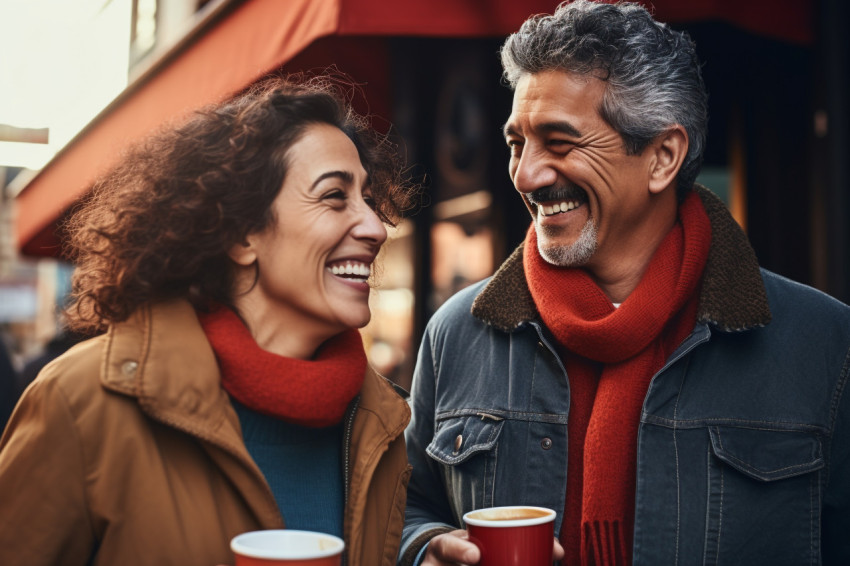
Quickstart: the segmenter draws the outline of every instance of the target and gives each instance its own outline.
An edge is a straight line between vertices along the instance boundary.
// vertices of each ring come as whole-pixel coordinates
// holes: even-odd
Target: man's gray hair
[[[689,139],[689,149],[678,175],[677,183],[680,196],[692,187],[702,162],[707,126],[707,96],[693,42],[685,32],[678,32],[657,21],[640,5],[627,2],[608,4],[578,0],[560,4],[553,15],[535,15],[524,22],[519,31],[509,36],[500,50],[505,78],[513,89],[523,75],[553,70],[594,76],[608,82],[599,113],[623,138],[627,153],[638,154],[657,136],[675,123],[684,126]]]

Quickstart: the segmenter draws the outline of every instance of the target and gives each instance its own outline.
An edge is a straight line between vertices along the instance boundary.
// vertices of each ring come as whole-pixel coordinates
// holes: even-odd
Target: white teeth
[[[351,263],[349,262],[344,265],[334,265],[327,268],[334,275],[353,275],[364,278],[368,278],[371,272],[370,268],[368,265],[361,263]]]
[[[577,201],[573,201],[567,202],[565,201],[552,206],[544,205],[539,205],[539,208],[543,216],[551,216],[551,215],[572,210],[579,207],[580,205]]]

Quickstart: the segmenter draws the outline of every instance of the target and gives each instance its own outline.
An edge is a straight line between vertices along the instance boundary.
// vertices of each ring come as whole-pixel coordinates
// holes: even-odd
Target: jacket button
[[[547,437],[542,440],[540,444],[543,450],[547,450],[551,449],[552,445],[552,443],[551,439]]]
[[[193,388],[188,390],[187,390],[181,395],[180,402],[180,406],[187,412],[191,414],[195,413],[199,409],[201,402],[201,397],[199,392]]]
[[[138,366],[138,362],[132,360],[128,360],[123,362],[121,366],[121,373],[128,377],[132,377],[136,373]]]
[[[458,454],[461,448],[463,440],[463,438],[461,434],[459,434],[456,438],[454,444],[454,450],[453,454]]]

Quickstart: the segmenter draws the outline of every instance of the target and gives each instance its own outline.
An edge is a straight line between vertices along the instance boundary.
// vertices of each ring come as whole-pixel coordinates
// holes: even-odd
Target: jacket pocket
[[[502,431],[505,421],[499,417],[483,413],[439,417],[432,442],[426,449],[427,454],[440,465],[447,485],[454,493],[449,499],[455,503],[455,515],[459,525],[463,509],[468,509],[492,506],[494,482],[498,461],[498,440]]]
[[[825,465],[820,434],[809,431],[713,426],[708,429],[710,437],[708,476],[709,495],[706,530],[705,564],[723,563],[789,565],[818,563],[820,532],[819,472]]]
[[[709,427],[713,453],[717,458],[746,475],[761,481],[773,481],[808,473],[821,469],[825,465],[820,438],[812,433],[724,427]]]

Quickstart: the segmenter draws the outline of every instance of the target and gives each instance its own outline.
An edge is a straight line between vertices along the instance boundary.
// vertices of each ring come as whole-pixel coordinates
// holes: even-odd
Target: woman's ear
[[[687,154],[689,145],[688,135],[683,126],[677,124],[660,134],[650,145],[655,158],[652,162],[650,173],[649,190],[653,193],[660,193],[672,184],[675,188],[676,178]]]
[[[230,259],[238,265],[246,267],[251,265],[257,260],[257,255],[250,238],[246,238],[244,242],[235,244],[231,247],[228,253]]]

